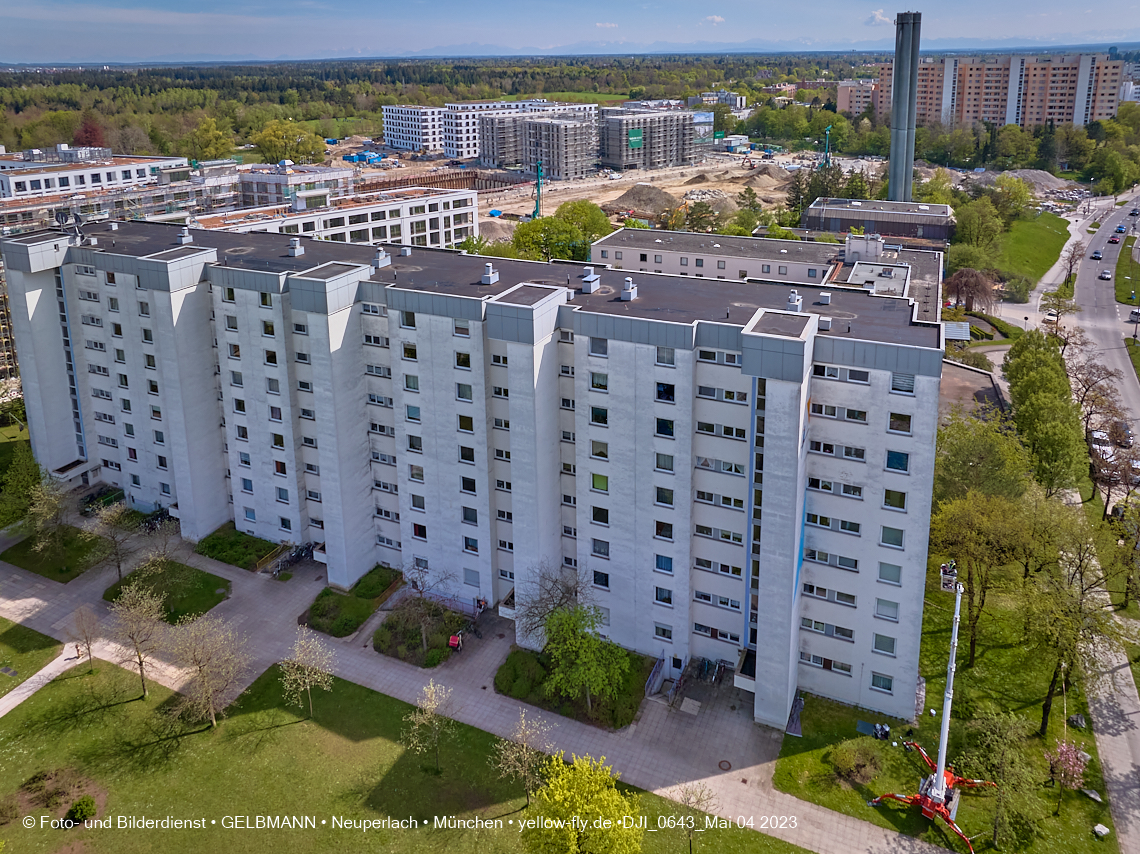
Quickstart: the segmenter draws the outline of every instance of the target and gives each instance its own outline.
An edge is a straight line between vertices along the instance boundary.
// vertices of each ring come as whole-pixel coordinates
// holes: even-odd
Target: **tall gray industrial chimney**
[[[891,138],[889,168],[889,199],[897,201],[911,201],[914,157],[921,16],[920,12],[903,12],[896,15],[896,48],[893,67],[891,114]]]

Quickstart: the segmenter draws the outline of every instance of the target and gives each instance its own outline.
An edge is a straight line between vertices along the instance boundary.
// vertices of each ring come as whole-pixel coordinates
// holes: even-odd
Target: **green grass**
[[[0,696],[4,695],[41,669],[58,655],[63,645],[51,638],[19,624],[0,618],[0,667],[7,667],[17,671],[16,677],[0,674]]]
[[[102,663],[94,675],[70,673],[45,687],[0,721],[0,799],[10,795],[35,773],[69,767],[82,777],[80,788],[105,794],[107,807],[98,814],[206,819],[203,829],[171,831],[127,831],[77,828],[66,832],[69,849],[95,854],[195,854],[202,851],[255,854],[276,848],[295,854],[319,854],[348,850],[365,854],[523,854],[516,823],[528,815],[520,785],[500,780],[488,763],[496,738],[464,724],[441,750],[441,773],[437,776],[428,758],[405,751],[398,743],[409,705],[337,678],[331,694],[316,692],[312,721],[283,701],[277,668],[268,670],[242,695],[217,730],[181,725],[162,712],[172,703],[172,693],[156,684],[148,701],[138,701],[137,675]],[[741,854],[795,854],[804,850],[755,832],[737,828],[701,833],[697,850]],[[238,831],[223,829],[222,818],[233,815],[315,816],[316,829]],[[4,828],[5,837],[20,851],[59,851],[60,830],[22,828],[18,820]],[[333,828],[333,816],[351,820],[414,819],[430,827],[411,830]],[[656,832],[644,835],[644,854],[683,854],[689,847],[678,832]],[[504,829],[450,830],[431,827],[435,815],[503,820]],[[643,811],[654,828],[658,817],[677,813],[676,804],[654,795],[641,792]]]
[[[152,573],[147,570],[137,570],[109,587],[103,594],[104,601],[113,602],[118,598],[124,585],[140,580],[153,591],[164,594],[167,623],[175,624],[182,616],[205,613],[226,599],[231,587],[231,582],[221,577],[175,561],[169,561],[162,570]]]
[[[1089,225],[1089,229],[1090,233],[1100,228],[1102,223],[1095,221]]]
[[[1137,301],[1131,298],[1133,291],[1140,287],[1140,265],[1132,257],[1132,250],[1136,240],[1136,236],[1128,236],[1122,243],[1120,253],[1117,260],[1114,275],[1115,298],[1117,302],[1127,304],[1133,307],[1137,307]]]
[[[62,557],[54,558],[34,551],[35,540],[30,536],[0,554],[0,559],[23,569],[33,572],[51,580],[66,583],[76,578],[92,565],[99,556],[102,544],[100,538],[81,536],[82,532],[76,528],[65,525]]]
[[[594,697],[592,712],[587,711],[584,697],[573,701],[547,694],[544,681],[550,668],[549,656],[516,647],[497,671],[494,682],[496,692],[577,720],[601,724],[618,730],[632,723],[644,696],[644,687],[655,663],[653,659],[626,651],[630,664],[622,683],[613,697],[605,700]]]
[[[916,754],[903,752],[900,743],[909,725],[893,726],[892,739],[900,741],[899,748],[856,734],[854,724],[858,718],[872,723],[884,720],[883,716],[808,696],[803,715],[804,739],[785,738],[773,780],[777,789],[835,810],[961,852],[966,850],[960,839],[900,804],[871,807],[866,802],[884,792],[912,793],[920,776],[928,773]],[[969,640],[964,626],[960,640],[954,714],[948,754],[951,762],[963,746],[964,718],[987,709],[1014,711],[1038,727],[1042,703],[1053,665],[1023,640],[1023,617],[1012,600],[991,594],[979,631],[978,656],[974,667],[967,667]],[[1107,803],[1099,805],[1080,793],[1066,792],[1060,816],[1054,818],[1057,790],[1041,787],[1040,796],[1049,816],[1042,822],[1042,834],[1026,851],[1032,854],[1112,852],[1119,850],[1114,834],[1102,843],[1095,840],[1089,829],[1098,822],[1113,827]],[[944,688],[953,605],[952,597],[939,591],[937,571],[940,556],[932,556],[924,612],[920,673],[926,680],[926,707],[940,707]],[[865,745],[881,759],[881,770],[865,784],[838,783],[831,763],[836,744],[848,740]],[[992,799],[984,794],[963,794],[957,820],[966,834],[986,839],[992,825]],[[1061,737],[1065,715],[1063,698],[1055,698],[1047,740],[1030,738],[1025,751],[1043,783],[1049,776],[1043,751]],[[1093,735],[1070,730],[1068,735],[1092,755],[1084,785],[1106,795]],[[920,720],[914,737],[933,757],[937,749],[939,717]],[[1074,688],[1067,697],[1068,714],[1088,713],[1086,699]],[[976,851],[990,849],[986,842],[979,840]]]
[[[254,569],[258,561],[276,548],[276,544],[236,530],[234,522],[227,522],[218,529],[201,540],[195,548],[197,553],[228,564],[249,570]]]
[[[1053,214],[1045,212],[1035,218],[1015,221],[1008,232],[1002,238],[996,267],[1006,273],[1024,275],[1035,285],[1058,259],[1069,236],[1067,221]]]
[[[338,637],[345,637],[357,631],[360,627],[394,591],[393,584],[402,577],[399,571],[378,563],[374,568],[360,578],[347,594],[339,592],[330,587],[324,588],[311,605],[307,615],[307,623],[312,629]]]

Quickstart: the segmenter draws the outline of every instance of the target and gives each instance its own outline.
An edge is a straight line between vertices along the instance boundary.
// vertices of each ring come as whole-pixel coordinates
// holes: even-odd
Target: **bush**
[[[228,522],[200,541],[195,549],[197,553],[228,564],[249,570],[254,569],[258,561],[277,548],[273,543],[236,530],[234,523]]]
[[[358,630],[377,608],[373,601],[339,593],[329,588],[324,588],[310,607],[306,622],[310,628],[336,637],[345,637]]]
[[[378,652],[383,652],[391,645],[392,639],[392,630],[385,625],[381,625],[374,633],[373,638],[373,649]]]
[[[66,818],[76,822],[82,822],[88,819],[96,817],[96,805],[94,799],[89,795],[84,795],[73,803],[66,814]]]
[[[495,686],[497,691],[515,699],[523,700],[540,689],[546,677],[547,673],[537,654],[528,650],[516,649],[511,651],[506,660],[497,672],[495,678]]]
[[[990,359],[984,354],[964,349],[962,350],[947,350],[946,355],[947,359],[975,368],[991,372],[995,369]]]
[[[352,594],[358,598],[367,599],[375,599],[387,590],[401,575],[399,571],[378,563],[376,566],[355,583],[352,589]]]
[[[865,784],[874,778],[881,769],[880,759],[874,745],[864,740],[849,740],[838,745],[832,750],[831,759],[836,777],[844,782]]]
[[[435,667],[447,660],[450,656],[450,649],[433,648],[429,650],[424,659],[424,667],[429,668]]]

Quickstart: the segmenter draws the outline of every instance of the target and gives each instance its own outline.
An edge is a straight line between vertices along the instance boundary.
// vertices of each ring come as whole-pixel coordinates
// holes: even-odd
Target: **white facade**
[[[18,154],[0,154],[0,199],[27,199],[55,194],[131,188],[159,182],[159,171],[171,167],[188,166],[188,160],[182,157],[113,156],[109,149],[72,149],[64,144],[49,152],[34,150]]]
[[[828,291],[737,278],[701,283],[671,275],[627,271],[474,257],[409,246],[392,256],[369,247],[268,234],[191,231],[151,223],[91,226],[82,245],[60,232],[41,232],[3,241],[34,449],[46,466],[126,485],[137,504],[176,502],[186,535],[197,539],[231,517],[241,529],[272,540],[321,542],[331,583],[348,586],[380,560],[395,566],[426,562],[455,599],[525,600],[540,566],[562,566],[588,573],[612,640],[678,667],[694,656],[729,661],[738,685],[755,692],[755,719],[783,727],[797,686],[904,718],[913,714],[941,361],[941,327],[925,317],[922,277],[942,264],[939,253],[908,253],[914,272],[895,297],[833,283]],[[74,413],[69,393],[68,350],[78,379]],[[115,406],[130,393],[132,433]],[[61,332],[59,299],[69,320],[70,349]],[[51,298],[58,270],[62,297]]]
[[[422,151],[431,152],[443,150],[444,109],[411,105],[387,105],[383,107],[384,140],[386,145],[397,150]]]

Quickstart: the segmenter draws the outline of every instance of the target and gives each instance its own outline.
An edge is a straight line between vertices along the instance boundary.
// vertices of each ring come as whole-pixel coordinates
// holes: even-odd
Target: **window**
[[[463,477],[461,480],[461,491],[467,493],[473,494],[476,493],[476,482],[474,478]]]
[[[591,488],[597,491],[604,492],[608,492],[608,476],[595,473],[591,475]]]
[[[673,593],[671,589],[656,587],[655,590],[655,601],[660,604],[672,606],[673,600]]]
[[[234,412],[244,414],[246,411],[246,404],[244,399],[239,399],[235,398],[233,402],[234,406]]]
[[[171,495],[172,493],[170,484],[160,482],[160,492],[164,495]]]
[[[893,392],[914,395],[914,382],[915,376],[911,374],[892,373],[891,378],[891,391]]]
[[[843,447],[843,454],[844,458],[862,461],[865,459],[865,449],[847,446]]]
[[[422,466],[416,465],[409,465],[409,476],[411,480],[422,482],[424,481],[424,471]]]
[[[308,353],[297,351],[295,357],[297,362],[306,364],[310,363],[310,357]]]
[[[406,420],[417,423],[421,421],[421,411],[420,406],[406,405]]]
[[[288,489],[281,487],[277,487],[275,491],[276,493],[276,501],[283,503],[288,503],[289,499],[289,494]]]
[[[600,459],[608,459],[608,444],[609,443],[591,440],[591,456]]]
[[[455,364],[457,368],[470,370],[471,366],[471,360],[470,353],[460,352],[455,352]]]
[[[308,335],[307,325],[302,323],[293,323],[293,329],[296,334],[304,335]]]
[[[154,420],[161,420],[162,417],[161,408],[157,406],[151,406],[150,409],[151,418]]]
[[[655,556],[655,570],[662,572],[672,574],[673,570],[673,561],[672,557],[659,554]]]
[[[674,471],[674,459],[672,455],[657,453],[656,456],[655,466],[657,470],[670,472]]]
[[[671,438],[674,436],[674,421],[669,419],[657,418],[656,421],[656,435]]]
[[[248,432],[247,428],[243,425],[235,425],[236,436],[238,440],[248,440]]]
[[[406,311],[402,311],[401,313],[400,326],[406,328],[416,328],[416,320],[414,312]]]
[[[264,307],[272,307],[272,295],[267,292],[260,292],[260,305]]]
[[[286,517],[279,517],[279,525],[281,529],[287,531],[291,530],[291,520]]]
[[[426,525],[415,523],[413,525],[413,537],[417,539],[426,540],[427,538],[427,529]]]
[[[269,406],[269,420],[278,422],[282,421],[282,411],[281,407],[275,406]]]
[[[904,534],[903,530],[891,527],[883,526],[880,541],[883,545],[900,548],[903,548],[903,538]]]
[[[243,385],[243,376],[241,372],[235,371],[231,371],[231,386],[242,387]]]
[[[589,340],[589,351],[590,355],[604,357],[608,357],[608,339],[592,337]]]
[[[404,343],[402,349],[403,359],[411,361],[417,361],[417,348],[415,344]]]
[[[886,488],[884,496],[884,506],[893,509],[902,510],[906,510],[906,493]]]
[[[229,355],[230,358],[240,358],[240,345],[232,343],[228,345]]]
[[[245,467],[250,467],[251,463],[251,458],[249,453],[245,452],[239,452],[239,465]]]
[[[404,388],[409,391],[418,392],[419,390],[419,385],[418,376],[414,375],[405,375],[405,379]]]
[[[473,416],[458,415],[458,430],[461,432],[465,432],[469,433],[473,432]]]
[[[464,507],[462,509],[462,522],[469,524],[478,524],[478,513],[476,508]]]
[[[607,508],[605,508],[594,506],[592,509],[592,521],[598,524],[609,525],[609,512]]]
[[[473,447],[459,446],[459,457],[460,461],[474,464],[475,460],[475,452]]]
[[[138,303],[139,313],[140,316],[149,317],[150,315],[150,307],[148,302],[140,302]]]
[[[866,423],[867,419],[867,415],[866,411],[847,408],[845,411],[845,420]]]
[[[675,366],[675,352],[674,348],[658,346],[657,351],[656,362],[658,365]]]
[[[243,492],[249,493],[253,493],[253,483],[252,479],[242,478],[241,481],[241,488]]]
[[[594,586],[609,589],[609,573],[593,570],[593,582]]]
[[[849,484],[842,484],[842,494],[846,496],[861,499],[863,490],[861,486]]]
[[[461,337],[469,337],[470,333],[469,320],[454,320],[453,335]]]
[[[413,494],[411,496],[411,508],[419,510],[425,510],[425,501],[424,496]]]
[[[608,374],[591,372],[591,390],[608,391]]]
[[[495,449],[495,457],[506,461],[510,461],[511,456],[509,450],[499,449]],[[566,466],[569,464],[564,464],[564,470],[566,470]]]
[[[285,448],[284,436],[281,434],[272,433],[271,436],[271,443],[273,447],[281,449]]]
[[[157,468],[164,470],[168,468],[167,457],[158,454],[157,458]]]
[[[608,558],[610,553],[610,542],[594,538],[592,541],[592,554],[599,557]]]
[[[510,423],[509,419],[498,418],[496,417],[493,422],[493,426],[497,429],[510,430]]]
[[[504,387],[494,386],[492,388],[493,396],[500,398],[509,398],[509,389]]]
[[[671,540],[673,539],[673,525],[659,520],[655,522],[655,536],[660,539]]]
[[[675,401],[675,388],[674,384],[658,382],[656,385],[656,398],[658,401],[669,402],[671,403]]]
[[[656,503],[672,507],[674,503],[674,490],[658,486],[656,489]]]
[[[856,534],[860,533],[861,526],[860,523],[846,520],[840,520],[840,530],[850,533]]]
[[[456,397],[461,400],[472,401],[472,387],[470,384],[456,383]]]
[[[892,432],[904,433],[909,435],[911,431],[912,418],[910,415],[897,413],[890,413],[888,429]]]
[[[909,472],[909,454],[903,452],[887,450],[886,468],[894,471],[905,472]]]
[[[887,563],[880,563],[878,580],[893,585],[901,585],[901,566]]]
[[[882,691],[888,693],[892,693],[893,689],[893,677],[877,673],[872,673],[871,686],[872,689]]]
[[[899,607],[898,603],[888,600],[876,599],[876,607],[875,616],[892,621],[898,621]]]
[[[591,409],[591,423],[600,426],[608,426],[608,409],[601,407],[593,406]]]

